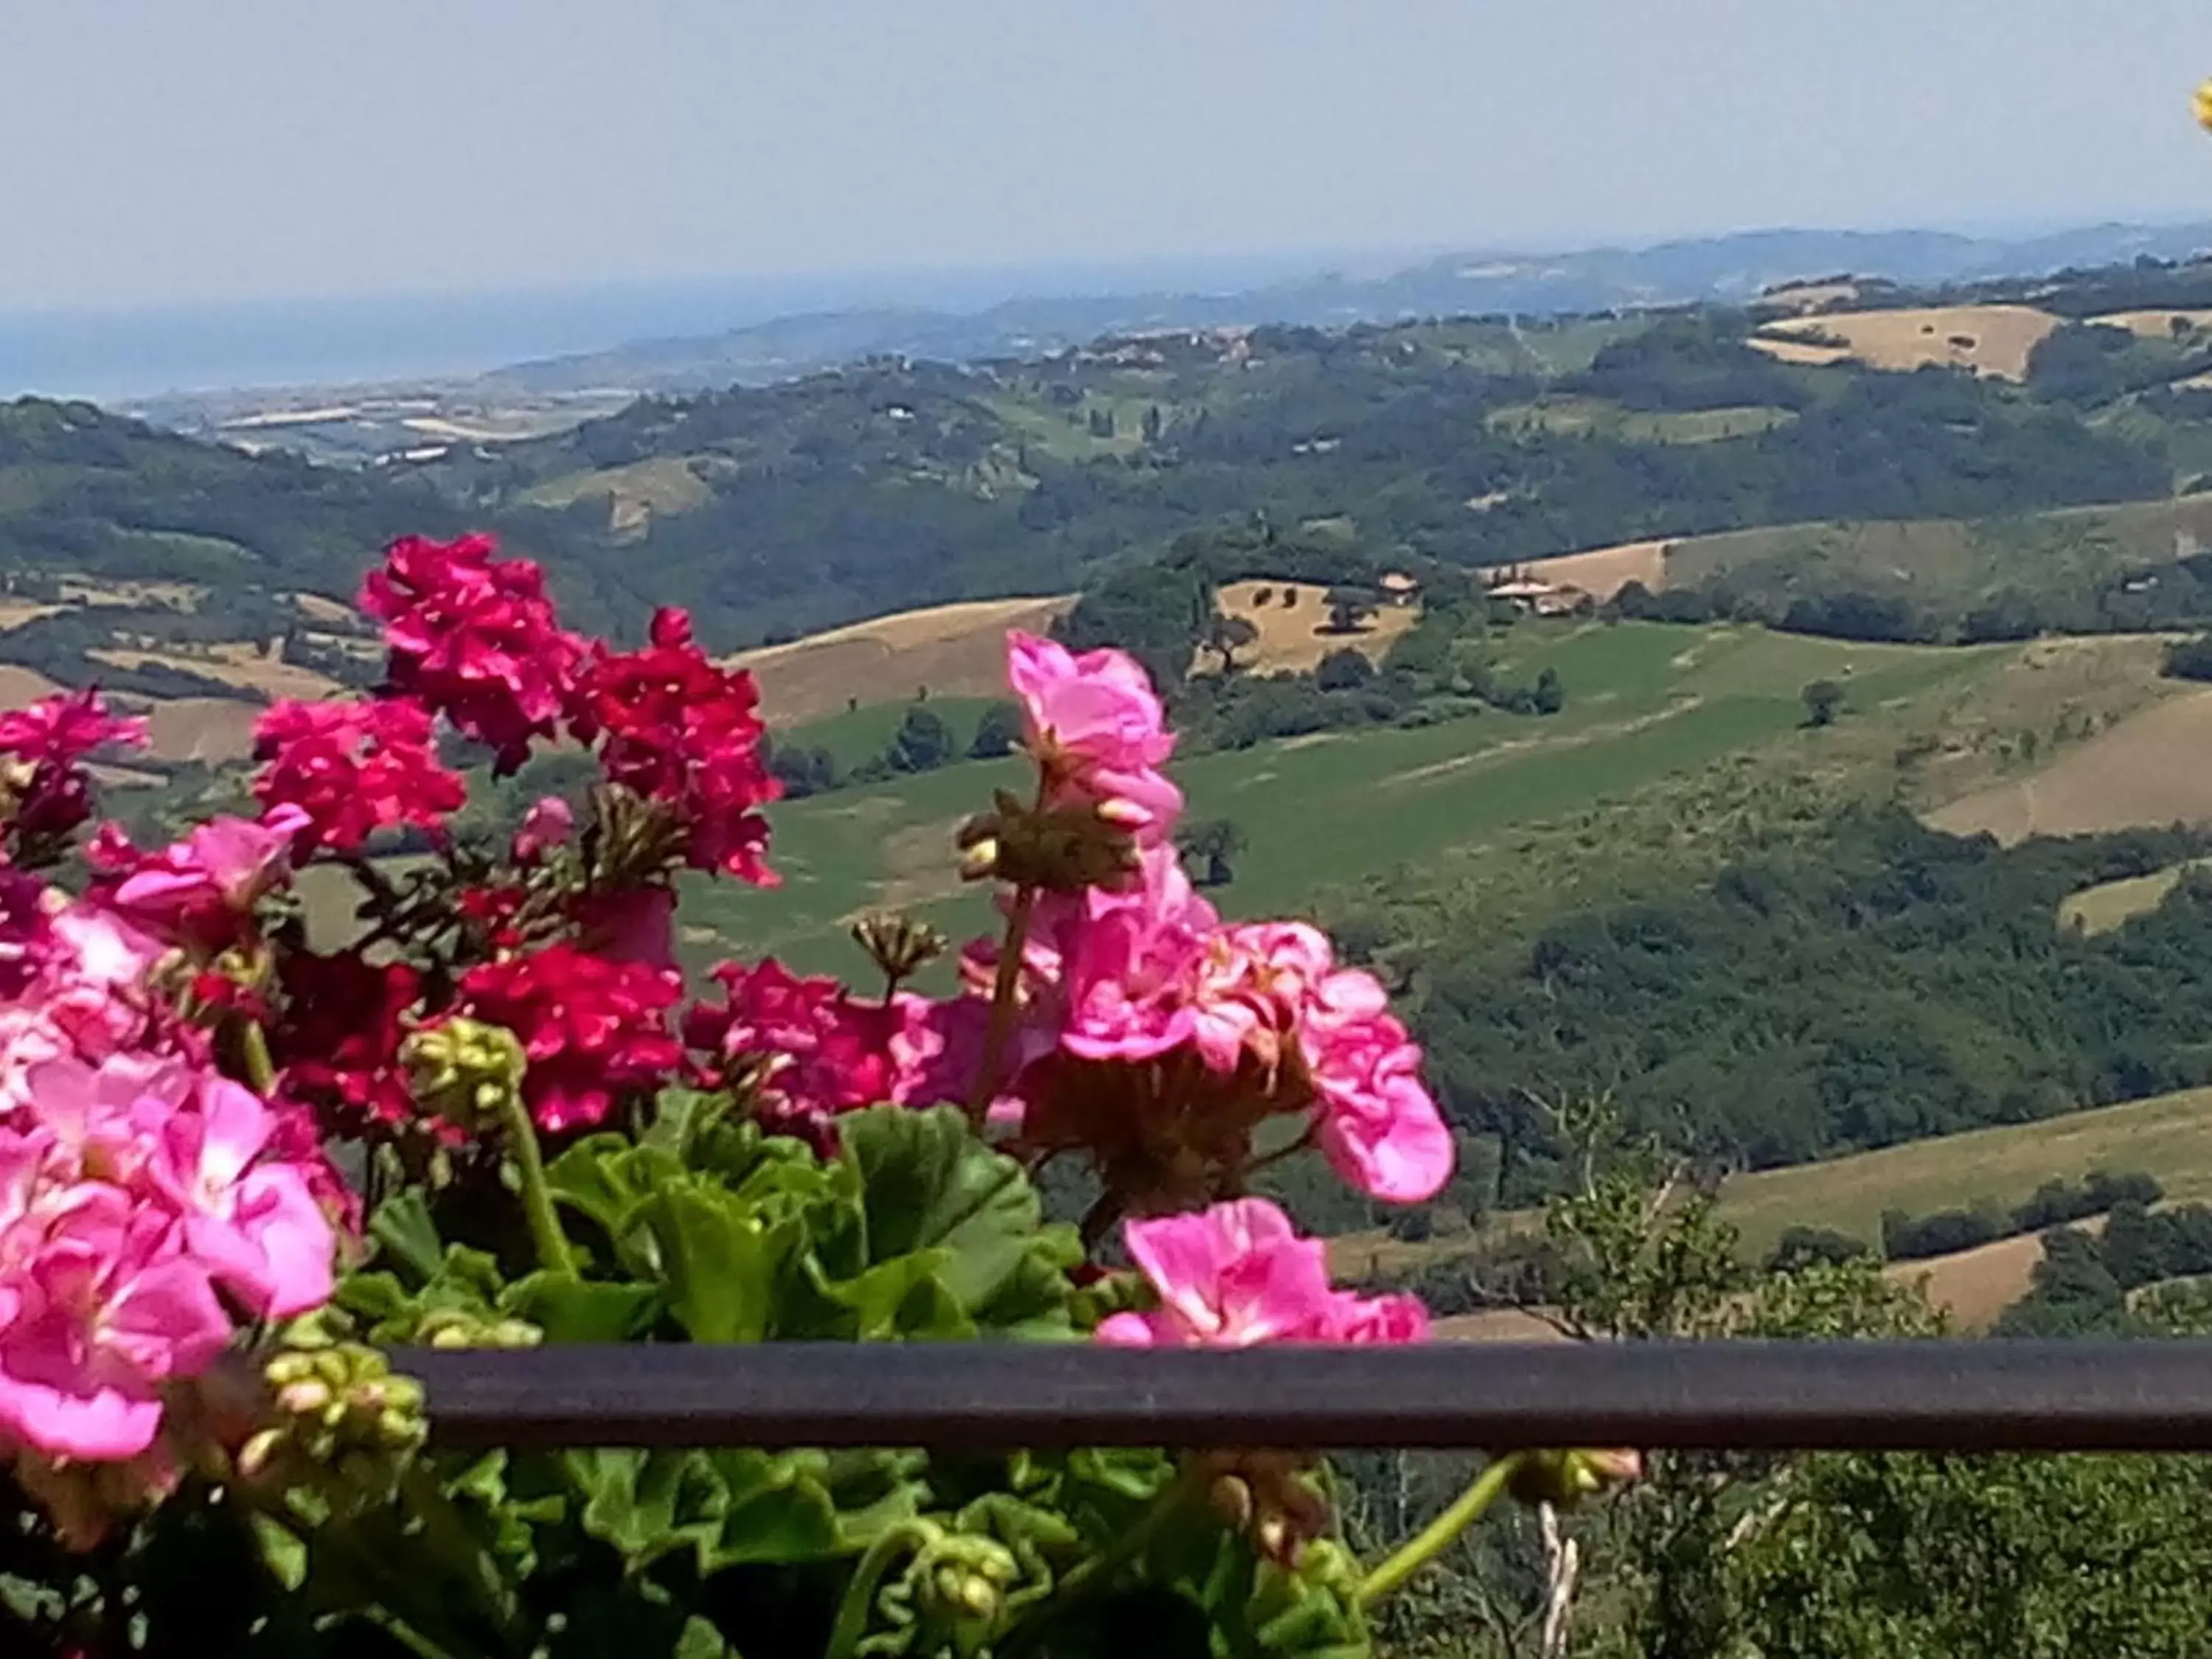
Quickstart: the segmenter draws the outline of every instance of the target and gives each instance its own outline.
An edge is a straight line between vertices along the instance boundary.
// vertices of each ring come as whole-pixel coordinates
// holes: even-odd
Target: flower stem
[[[247,1073],[247,1081],[256,1093],[266,1097],[273,1091],[276,1074],[265,1033],[259,1021],[249,1018],[241,1022],[240,1047],[242,1060]]]
[[[1194,1477],[1186,1473],[1178,1475],[1159,1492],[1148,1509],[1104,1549],[1077,1566],[1060,1579],[1052,1595],[1010,1629],[996,1648],[997,1659],[1017,1659],[1034,1648],[1043,1635],[1062,1618],[1109,1588],[1120,1571],[1145,1553],[1164,1528],[1180,1515],[1197,1490]]]
[[[894,1559],[900,1553],[921,1547],[927,1540],[924,1522],[914,1521],[893,1526],[878,1537],[862,1557],[841,1599],[830,1638],[824,1650],[824,1659],[852,1659],[865,1632],[882,1582]]]
[[[980,1129],[999,1085],[1000,1068],[1012,1030],[1017,993],[1038,889],[1033,884],[1024,884],[1017,889],[996,968],[991,1011],[983,1053],[969,1105],[969,1118]]]
[[[1524,1454],[1516,1452],[1501,1456],[1492,1462],[1457,1499],[1413,1539],[1406,1543],[1363,1579],[1358,1589],[1358,1602],[1366,1607],[1390,1594],[1449,1547],[1486,1511],[1505,1488],[1524,1460]]]
[[[562,1226],[548,1182],[535,1127],[518,1091],[505,1091],[501,1111],[507,1144],[518,1170],[523,1206],[539,1264],[545,1270],[571,1278],[578,1274],[575,1255]]]

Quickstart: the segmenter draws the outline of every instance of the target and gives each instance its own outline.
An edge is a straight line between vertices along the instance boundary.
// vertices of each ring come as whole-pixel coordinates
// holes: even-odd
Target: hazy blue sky
[[[0,0],[0,307],[501,285],[620,276],[1091,260],[1273,250],[1543,246],[1756,226],[2014,225],[2113,216],[2212,216],[2212,142],[2187,122],[2188,91],[2212,70],[2212,0]]]

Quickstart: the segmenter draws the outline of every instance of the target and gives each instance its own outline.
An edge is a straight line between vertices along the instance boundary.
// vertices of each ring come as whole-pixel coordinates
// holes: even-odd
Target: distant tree
[[[1844,688],[1833,680],[1820,679],[1807,684],[1801,690],[1801,699],[1806,710],[1808,726],[1823,728],[1833,724],[1847,701]]]
[[[1149,445],[1159,442],[1163,428],[1163,414],[1158,404],[1148,406],[1142,419],[1142,434],[1144,441]]]
[[[1355,690],[1366,684],[1374,677],[1374,669],[1365,655],[1356,648],[1347,647],[1331,651],[1322,659],[1316,671],[1316,683],[1323,691]]]
[[[1872,1253],[1867,1243],[1835,1229],[1798,1224],[1787,1227],[1764,1261],[1765,1273],[1795,1272],[1819,1265],[1840,1266],[1868,1256]]]
[[[1219,655],[1224,675],[1233,673],[1237,668],[1236,652],[1257,643],[1261,630],[1249,618],[1217,613],[1212,620],[1201,641],[1202,647]]]
[[[1328,589],[1323,602],[1328,611],[1328,629],[1337,633],[1350,633],[1355,631],[1376,611],[1376,600],[1370,590],[1347,586]]]
[[[1564,708],[1565,702],[1564,686],[1555,669],[1547,666],[1540,672],[1534,687],[1533,699],[1535,713],[1544,715],[1556,714]]]
[[[909,705],[886,751],[884,758],[892,770],[914,774],[937,769],[951,759],[957,751],[951,731],[941,715],[923,705]]]
[[[1220,818],[1187,823],[1176,832],[1176,845],[1185,857],[1203,862],[1205,867],[1198,884],[1205,887],[1226,886],[1235,880],[1233,860],[1246,848],[1248,842],[1244,831],[1233,820]]]
[[[2177,641],[2166,647],[2162,670],[2169,677],[2212,682],[2212,635],[2198,635],[2189,639]]]
[[[968,751],[970,759],[985,760],[999,758],[1007,755],[1021,744],[1024,735],[1023,714],[1016,704],[1002,701],[993,703],[983,714]]]

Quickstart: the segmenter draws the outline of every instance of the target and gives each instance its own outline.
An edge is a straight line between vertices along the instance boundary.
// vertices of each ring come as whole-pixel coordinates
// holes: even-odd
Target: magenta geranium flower
[[[377,699],[307,703],[289,701],[274,705],[255,725],[256,752],[264,763],[252,788],[272,819],[279,811],[298,813],[302,846],[350,854],[379,830],[406,825],[437,831],[465,799],[465,782],[438,760],[429,710],[410,700]]]
[[[509,1030],[520,1042],[529,1061],[523,1095],[538,1126],[556,1133],[604,1121],[617,1097],[665,1082],[683,1060],[683,1047],[667,1028],[667,1015],[681,994],[678,975],[642,963],[611,962],[562,942],[478,966],[462,975],[458,1013]]]
[[[763,886],[776,880],[764,860],[769,829],[759,809],[779,797],[781,788],[761,759],[757,690],[750,672],[717,668],[693,642],[688,614],[672,607],[654,613],[646,649],[616,653],[597,646],[576,702],[573,730],[581,741],[600,740],[599,761],[608,780],[669,808],[685,827],[684,863],[696,869],[724,872]]]
[[[561,629],[539,566],[526,560],[498,560],[493,538],[473,534],[446,544],[410,536],[390,545],[382,567],[368,574],[359,595],[360,609],[384,622],[390,686],[450,720],[462,733],[494,749],[497,770],[510,773],[526,757],[532,741],[552,737],[574,693],[582,643]]]

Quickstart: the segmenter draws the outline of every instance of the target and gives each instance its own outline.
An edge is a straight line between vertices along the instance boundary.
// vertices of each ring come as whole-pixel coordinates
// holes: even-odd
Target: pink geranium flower
[[[47,696],[26,708],[0,714],[0,756],[11,759],[29,774],[18,785],[14,811],[8,830],[20,848],[24,840],[57,841],[74,831],[91,817],[91,791],[84,763],[100,749],[109,746],[143,746],[146,739],[147,720],[113,715],[96,689]]]
[[[252,915],[261,897],[287,879],[294,840],[308,823],[308,815],[295,805],[274,806],[260,823],[223,816],[196,828],[181,842],[141,859],[135,871],[109,885],[102,896],[111,908],[152,933],[210,955],[229,947],[251,933]]]
[[[431,714],[416,702],[397,699],[311,702],[285,702],[276,704],[255,725],[256,752],[264,763],[252,787],[272,819],[279,811],[298,814],[302,846],[350,854],[377,831],[406,824],[437,832],[465,800],[465,782],[437,759]]]
[[[548,795],[538,799],[526,811],[513,840],[512,856],[518,864],[529,865],[540,861],[549,852],[568,842],[574,831],[574,813],[568,802],[559,796]]]
[[[1176,738],[1165,727],[1164,708],[1144,669],[1124,653],[1107,648],[1076,655],[1055,641],[1015,630],[1008,635],[1007,680],[1024,712],[1028,747],[1045,772],[1055,805],[1079,799],[1112,807],[1116,817],[1148,845],[1165,840],[1182,807],[1182,794],[1158,769],[1172,754]]]
[[[277,1115],[253,1092],[218,1076],[199,1080],[194,1111],[167,1109],[156,1097],[140,1097],[137,1126],[156,1148],[149,1170],[155,1188],[182,1214],[189,1249],[211,1274],[258,1316],[288,1318],[323,1304],[331,1296],[334,1238],[330,1219],[317,1201],[305,1170],[266,1157],[276,1131]]]
[[[1318,1128],[1321,1148],[1334,1167],[1359,1189],[1387,1201],[1411,1203],[1431,1198],[1449,1178],[1456,1153],[1453,1139],[1419,1073],[1421,1054],[1400,1022],[1383,1011],[1383,994],[1370,976],[1352,969],[1331,975],[1300,1026],[1299,1041],[1319,1100]]]
[[[794,975],[771,957],[751,968],[725,963],[712,973],[726,994],[722,1005],[698,1004],[684,1018],[685,1042],[705,1057],[703,1071],[714,1081],[754,1077],[761,1120],[773,1132],[794,1134],[825,1150],[831,1144],[830,1122],[842,1113],[879,1103],[926,1103],[963,1097],[980,1054],[981,1029],[939,1018],[945,1006],[906,994],[885,1002],[854,999],[833,978]],[[969,1044],[975,1052],[957,1056],[969,1068],[955,1080],[945,1061],[953,1044]]]
[[[1279,1208],[1263,1199],[1244,1199],[1214,1206],[1204,1212],[1127,1223],[1124,1233],[1131,1255],[1158,1295],[1160,1306],[1152,1312],[1117,1314],[1099,1324],[1097,1339],[1113,1345],[1241,1346],[1271,1341],[1413,1341],[1426,1336],[1426,1316],[1417,1299],[1401,1295],[1367,1299],[1330,1287],[1322,1243],[1299,1236]]]
[[[51,1455],[102,1460],[133,1458],[151,1446],[163,1415],[159,1390],[168,1381],[202,1373],[226,1346],[233,1331],[204,1267],[185,1254],[181,1228],[158,1209],[137,1205],[118,1188],[97,1183],[58,1196],[51,1216],[27,1215],[9,1229],[3,1241],[9,1269],[0,1281],[0,1432]]]

